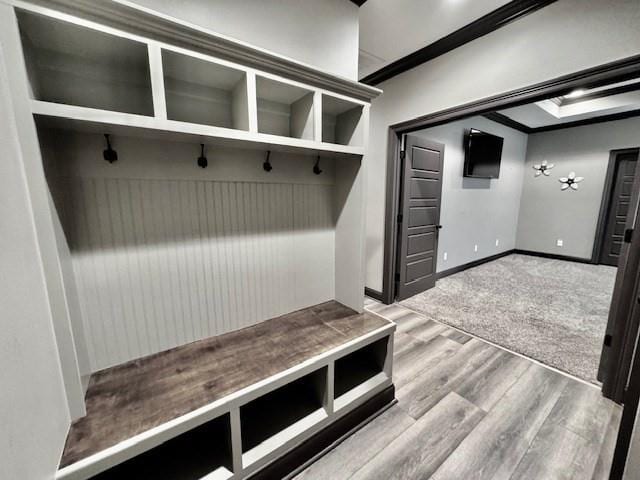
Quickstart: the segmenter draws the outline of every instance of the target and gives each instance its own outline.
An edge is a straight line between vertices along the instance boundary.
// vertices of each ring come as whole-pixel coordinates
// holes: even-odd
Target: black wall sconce
[[[320,161],[320,157],[318,154],[316,162],[313,168],[313,173],[317,175],[321,174],[322,172],[319,165]]]
[[[263,164],[263,168],[266,172],[270,172],[273,168],[270,162],[270,156],[271,152],[269,151],[267,151],[266,159],[264,163]]]
[[[107,147],[103,152],[103,158],[110,163],[113,163],[118,160],[118,155],[116,151],[111,147],[110,140],[110,135],[108,134],[104,134],[104,136],[106,140]]]
[[[204,146],[204,144],[201,144],[201,153],[197,160],[197,165],[203,169],[207,167],[208,165],[208,160],[205,155]]]

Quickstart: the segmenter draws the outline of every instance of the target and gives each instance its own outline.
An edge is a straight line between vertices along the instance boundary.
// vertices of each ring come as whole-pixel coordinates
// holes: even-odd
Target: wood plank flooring
[[[61,463],[63,467],[136,435],[294,366],[356,338],[390,324],[387,320],[367,312],[359,314],[335,301],[331,301],[269,320],[241,330],[195,342],[98,372],[92,375],[86,397],[87,415],[75,421],[70,429]]]
[[[385,480],[398,479],[471,480],[553,480],[558,479],[605,480],[608,475],[622,408],[602,397],[598,389],[426,318],[398,305],[387,306],[368,300],[367,309],[397,323],[394,354],[394,380],[397,390],[398,403],[368,424],[298,475],[297,480],[326,479],[338,480],[355,479]]]

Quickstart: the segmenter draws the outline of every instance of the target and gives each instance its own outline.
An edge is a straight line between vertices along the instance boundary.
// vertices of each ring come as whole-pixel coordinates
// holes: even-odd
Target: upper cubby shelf
[[[274,64],[263,71],[253,65],[230,62],[227,55],[213,56],[203,52],[208,44],[187,51],[182,40],[179,47],[158,41],[158,34],[149,39],[114,27],[115,18],[106,26],[37,6],[23,6],[17,13],[33,102],[32,110],[38,121],[52,127],[138,136],[161,136],[171,139],[244,148],[270,149],[311,154],[330,154],[360,156],[364,154],[368,101],[344,95],[331,89],[336,84],[372,98],[378,90],[336,77],[322,88],[273,74]],[[267,54],[256,49],[256,58]],[[211,43],[221,40],[210,34]],[[293,65],[285,65],[294,73]],[[246,52],[246,44],[239,47]],[[200,30],[193,35],[204,35]]]
[[[249,130],[249,118],[247,88],[247,77],[245,72],[172,51],[162,50],[162,63],[167,114],[168,119],[198,124],[245,130]]]
[[[362,119],[363,105],[324,94],[322,96],[322,141],[328,143],[344,145],[363,145],[363,133],[364,128]]]
[[[293,85],[258,76],[256,82],[258,119],[258,131],[262,133],[310,140],[314,140],[314,120],[313,116],[314,102],[314,95],[313,91]]]
[[[154,116],[147,44],[93,30],[24,11],[19,11],[18,16],[25,59],[33,98],[43,101],[149,116]]]

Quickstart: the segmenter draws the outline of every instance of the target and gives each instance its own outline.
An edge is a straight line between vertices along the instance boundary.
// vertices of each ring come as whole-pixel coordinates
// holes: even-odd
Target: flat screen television
[[[499,178],[500,166],[504,139],[500,137],[475,129],[470,129],[465,137],[465,153],[464,176],[476,178]]]

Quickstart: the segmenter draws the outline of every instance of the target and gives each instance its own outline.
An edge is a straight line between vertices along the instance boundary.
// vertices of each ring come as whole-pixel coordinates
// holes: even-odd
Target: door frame
[[[364,292],[388,305],[394,302],[394,282],[396,270],[397,244],[397,223],[399,191],[402,139],[404,134],[501,109],[522,105],[550,97],[565,95],[576,89],[583,88],[592,88],[617,81],[621,81],[640,76],[640,54],[631,57],[559,77],[551,80],[486,98],[391,125],[388,130],[386,180],[384,251],[383,258],[383,282],[382,293],[368,288]]]
[[[599,264],[599,259],[605,238],[606,227],[608,218],[608,214],[611,203],[616,171],[618,166],[617,161],[618,155],[629,153],[638,153],[640,150],[639,146],[634,148],[616,149],[610,151],[608,164],[600,207],[591,259],[591,263],[595,264]]]

